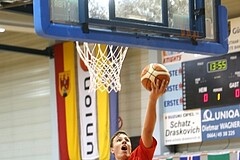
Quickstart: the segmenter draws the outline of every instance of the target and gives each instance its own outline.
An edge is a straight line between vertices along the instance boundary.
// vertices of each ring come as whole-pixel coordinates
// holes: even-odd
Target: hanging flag
[[[58,121],[59,143],[59,150],[60,154],[59,156],[61,160],[65,160],[69,159],[80,160],[79,134],[78,126],[76,94],[76,90],[75,59],[74,55],[75,51],[73,42],[66,42],[62,44],[57,44],[54,48],[55,72],[56,85],[57,109]]]
[[[192,159],[190,160],[200,160],[200,155],[191,155]]]
[[[110,158],[110,128],[109,103],[109,95],[107,91],[103,91],[97,90],[97,96],[98,120],[98,134],[99,154],[100,160],[109,160]],[[101,45],[102,49],[103,51],[105,46],[105,45]],[[100,74],[99,76],[101,76]]]
[[[200,160],[200,155],[182,155],[184,156],[180,156],[180,160]]]
[[[55,66],[56,92],[57,110],[58,124],[58,128],[59,146],[59,156],[60,160],[64,160],[69,159],[68,151],[67,136],[66,122],[65,99],[62,95],[62,91],[60,90],[59,89],[61,84],[60,83],[61,79],[60,74],[64,71],[63,60],[63,45],[61,44],[57,44],[59,45],[54,46],[54,52],[55,56],[54,58]]]
[[[214,154],[216,153],[210,153],[212,154],[208,154],[208,160],[230,160],[230,154],[228,153],[218,153]]]
[[[82,160],[91,160],[98,159],[99,157],[98,148],[97,121],[96,100],[96,93],[94,92],[89,92],[90,82],[90,75],[88,71],[86,71],[86,68],[82,68],[83,63],[79,56],[78,57],[78,80],[79,100],[79,106],[80,124],[81,134],[80,132],[81,142],[81,150]]]
[[[180,160],[189,160],[189,156],[182,156],[181,155]]]
[[[112,92],[110,93],[109,94],[109,104],[110,112],[109,110],[110,114],[110,137],[112,137],[115,133],[115,132],[119,130],[120,127],[121,129],[122,122],[120,116],[119,118],[118,106],[119,102],[118,104],[118,93],[116,92]],[[110,154],[110,160],[115,160],[114,156],[112,155],[114,154]]]

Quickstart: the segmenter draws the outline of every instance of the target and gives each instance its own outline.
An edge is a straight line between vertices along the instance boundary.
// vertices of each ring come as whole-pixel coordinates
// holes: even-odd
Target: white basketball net
[[[82,44],[78,42],[76,42],[76,47],[79,55],[84,62],[87,67],[89,71],[90,77],[90,91],[94,91],[98,90],[102,91],[106,91],[109,93],[113,90],[116,92],[121,90],[120,75],[121,68],[127,52],[128,48],[128,47],[119,46],[107,45],[92,43],[88,44],[90,43],[85,42]]]

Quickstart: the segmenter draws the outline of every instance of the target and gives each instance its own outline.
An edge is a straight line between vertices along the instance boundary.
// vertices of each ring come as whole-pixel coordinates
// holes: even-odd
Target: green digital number
[[[208,72],[213,72],[226,70],[227,68],[227,60],[225,59],[221,59],[223,60],[220,60],[208,62]]]

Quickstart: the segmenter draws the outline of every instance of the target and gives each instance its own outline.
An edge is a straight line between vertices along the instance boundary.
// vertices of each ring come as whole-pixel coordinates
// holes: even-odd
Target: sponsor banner
[[[202,139],[203,141],[216,140],[230,138],[235,138],[240,137],[240,105],[235,105],[231,106],[227,106],[219,108],[215,108],[207,109],[202,110],[202,116],[201,114],[202,120]]]
[[[162,58],[163,56],[162,60],[162,64],[166,65],[167,64],[172,64],[176,62],[177,62],[177,63],[182,61],[182,53],[184,52],[180,52],[166,51],[162,51]]]
[[[230,30],[230,34],[228,38],[229,48],[228,54],[229,53],[239,52],[240,50],[240,16],[239,18],[235,18],[231,19],[228,21]]]
[[[201,110],[199,109],[195,109],[193,110],[189,110],[176,112],[166,113],[164,115],[164,141],[165,145],[171,145],[189,143],[201,142],[202,141],[201,132]]]
[[[88,71],[84,71],[80,62],[81,62],[80,57],[78,60],[78,79],[79,99],[79,110],[80,120],[81,138],[81,150],[82,160],[91,160],[99,158],[98,147],[97,123],[96,98],[96,93],[94,92],[90,92],[90,76]]]
[[[186,61],[197,59],[208,57],[210,56],[208,55],[195,54],[191,53],[180,52],[166,51],[162,51],[162,62],[164,65],[177,63],[181,62]]]
[[[170,82],[168,86],[167,91],[162,97],[163,101],[163,105],[164,113],[169,112],[177,111],[181,111],[183,110],[182,99],[182,74],[181,63],[177,63],[170,65],[166,65],[166,67],[169,71],[170,75]]]

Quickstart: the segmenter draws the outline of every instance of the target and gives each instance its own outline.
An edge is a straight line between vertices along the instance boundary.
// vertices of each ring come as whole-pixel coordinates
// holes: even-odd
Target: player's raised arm
[[[151,85],[152,90],[150,92],[147,109],[146,108],[146,113],[145,117],[144,124],[141,137],[142,137],[142,140],[145,147],[148,148],[152,147],[153,137],[152,137],[156,121],[156,106],[158,98],[165,93],[168,82],[164,80],[163,80],[161,84],[157,79],[155,85],[153,82]]]

